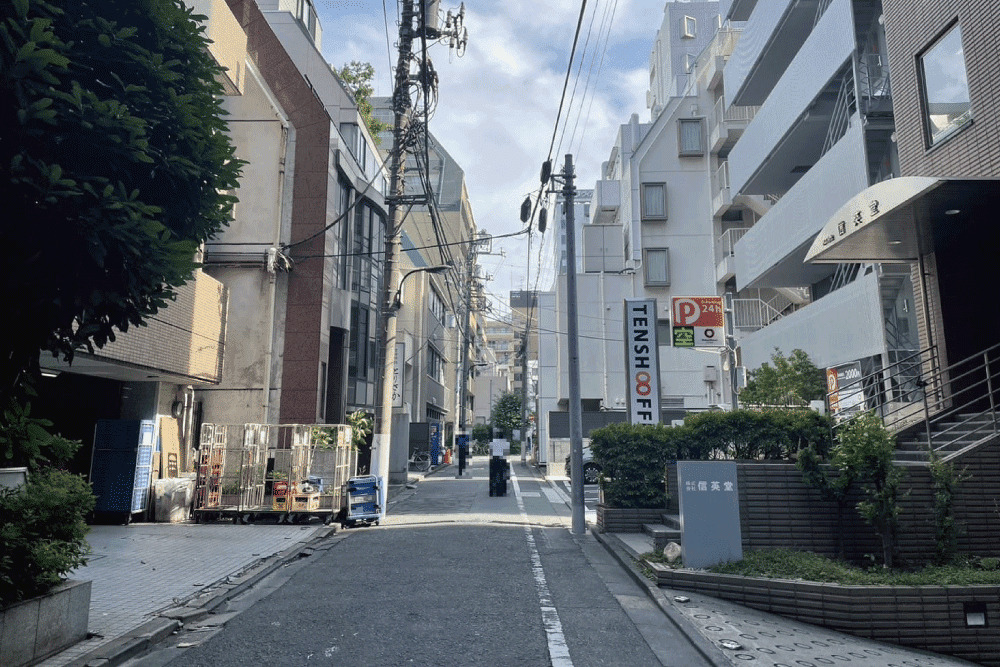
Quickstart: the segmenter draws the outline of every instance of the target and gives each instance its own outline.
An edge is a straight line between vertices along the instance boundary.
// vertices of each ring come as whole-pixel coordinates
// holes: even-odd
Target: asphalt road
[[[456,480],[454,467],[442,470],[395,499],[382,526],[341,531],[310,556],[289,564],[244,596],[231,602],[228,611],[189,627],[149,655],[129,664],[144,666],[355,665],[579,665],[673,665],[691,667],[709,664],[591,535],[570,535],[569,511],[560,492],[517,462],[507,497],[488,497],[483,458],[471,467],[472,476]]]

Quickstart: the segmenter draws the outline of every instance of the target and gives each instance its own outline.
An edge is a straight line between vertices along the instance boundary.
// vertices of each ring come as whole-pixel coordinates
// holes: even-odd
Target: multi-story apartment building
[[[241,201],[234,224],[206,248],[207,269],[234,286],[234,303],[240,304],[230,330],[236,344],[230,347],[224,383],[216,390],[201,393],[206,419],[229,423],[246,419],[287,423],[342,423],[348,413],[359,410],[374,414],[381,372],[378,363],[378,326],[383,268],[373,251],[381,250],[385,233],[384,178],[382,161],[353,100],[321,54],[322,29],[310,0],[228,0],[247,37],[247,51],[256,83],[255,95],[232,105],[248,108],[246,122],[232,124],[240,154],[251,161],[237,194]]]
[[[432,133],[427,133],[427,163],[411,154],[406,155],[404,187],[405,195],[419,200],[430,193],[433,198],[408,210],[402,224],[403,272],[426,267],[451,267],[448,272],[429,276],[412,275],[402,286],[430,319],[424,327],[415,318],[399,317],[396,328],[422,355],[408,354],[408,386],[415,392],[409,409],[411,422],[428,422],[440,429],[445,442],[450,442],[457,430],[470,423],[475,397],[475,387],[470,378],[483,346],[477,295],[478,276],[477,252],[489,238],[477,230],[462,168]],[[376,117],[391,128],[394,118],[391,97],[377,97],[372,100]],[[392,131],[384,131],[381,136],[381,150],[386,157],[393,144]],[[469,378],[464,384],[465,398],[458,397],[462,387],[463,344],[467,346],[465,352]]]
[[[553,249],[555,261],[554,265],[558,274],[565,275],[567,268],[566,224],[568,219],[564,194],[560,193],[556,195],[555,210],[558,220],[557,228],[558,234]],[[574,201],[574,212],[575,236],[578,244],[583,235],[584,226],[590,223],[591,200],[593,199],[593,190],[578,189]],[[577,273],[582,273],[585,259],[583,252],[576,252]]]
[[[774,204],[735,244],[735,288],[743,298],[752,290],[771,290],[784,300],[756,312],[740,343],[743,363],[752,370],[767,360],[777,347],[786,353],[796,348],[804,349],[818,366],[832,367],[855,362],[863,371],[911,353],[917,347],[915,311],[902,305],[913,300],[909,267],[865,262],[805,263],[806,252],[824,225],[848,201],[868,187],[899,174],[892,100],[881,3],[877,0],[825,0],[821,2],[732,2],[728,18],[746,20],[742,36],[724,70],[727,110],[760,106],[727,159],[730,193],[735,197],[753,195],[766,198]],[[737,311],[737,326],[749,316]]]
[[[576,254],[582,259],[577,279],[581,390],[585,428],[624,418],[626,404],[625,351],[622,339],[625,298],[657,298],[662,419],[668,423],[690,410],[701,410],[727,402],[730,390],[720,354],[669,347],[670,299],[674,296],[718,296],[726,279],[717,277],[714,247],[723,225],[742,218],[743,209],[713,208],[712,175],[716,170],[717,154],[738,131],[738,124],[714,115],[721,63],[732,40],[718,42],[718,2],[665,3],[663,23],[655,38],[650,60],[649,123],[642,123],[636,114],[622,127],[590,197],[590,221],[576,240]],[[550,422],[550,413],[568,411],[568,355],[565,336],[546,333],[567,331],[565,276],[558,276],[555,293],[540,295],[538,420],[540,461],[563,461],[553,441],[565,442],[566,435]]]

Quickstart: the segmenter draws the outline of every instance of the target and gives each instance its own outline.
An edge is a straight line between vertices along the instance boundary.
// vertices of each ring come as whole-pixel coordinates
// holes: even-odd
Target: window
[[[960,26],[956,25],[949,30],[919,58],[925,121],[929,146],[933,146],[947,138],[968,124],[972,117],[968,81]]]
[[[426,371],[428,375],[439,383],[444,384],[445,358],[431,346],[427,346],[427,366]]]
[[[643,251],[644,261],[644,277],[646,286],[670,286],[669,273],[669,254],[667,248],[650,248]]]
[[[685,72],[689,74],[693,72],[697,63],[697,55],[689,53],[685,55]]]
[[[704,122],[702,118],[683,118],[678,121],[679,156],[686,157],[703,156],[705,152]]]
[[[666,187],[665,183],[643,183],[641,187],[641,205],[642,213],[641,217],[642,221],[657,220],[662,221],[667,219],[667,208]]]
[[[446,309],[443,301],[435,289],[431,287],[428,300],[430,309],[435,318],[443,325],[445,324],[445,319]]]
[[[688,16],[684,16],[682,20],[682,37],[690,39],[695,38],[697,34],[697,22],[695,17]]]

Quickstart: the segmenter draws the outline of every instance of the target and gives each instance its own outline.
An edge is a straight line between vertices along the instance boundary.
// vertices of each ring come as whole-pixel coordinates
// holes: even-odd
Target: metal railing
[[[711,183],[713,199],[717,198],[724,190],[728,190],[730,186],[730,180],[727,160],[723,161],[718,168],[712,173]]]
[[[743,237],[749,228],[733,228],[722,233],[716,242],[716,259],[717,263],[726,258],[735,256],[734,246]]]
[[[734,324],[735,328],[747,332],[755,331],[765,327],[782,317],[782,313],[770,304],[760,299],[749,298],[751,299],[733,299],[733,306]]]
[[[752,121],[760,107],[758,106],[734,106],[727,109],[725,102],[725,95],[719,97],[713,109],[713,127],[717,127],[724,122],[731,123],[748,123]]]
[[[997,411],[1000,395],[1000,343],[941,369],[937,347],[933,347],[905,356],[887,367],[877,370],[841,387],[827,396],[828,406],[835,395],[863,391],[864,409],[876,411],[890,433],[910,432],[933,455],[949,458],[986,437],[1000,434],[1000,416]],[[837,428],[849,422],[848,418],[838,421]]]

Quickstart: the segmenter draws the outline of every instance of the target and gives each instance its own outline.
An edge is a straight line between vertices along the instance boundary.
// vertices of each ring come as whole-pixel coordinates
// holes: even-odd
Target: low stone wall
[[[67,581],[45,595],[12,605],[0,611],[0,665],[7,667],[18,667],[36,662],[84,639],[87,634],[91,593],[91,581]]]
[[[646,523],[660,523],[662,514],[666,513],[668,509],[629,509],[611,508],[601,504],[597,506],[597,526],[599,531],[608,533],[623,532],[642,532],[642,526]]]
[[[749,607],[861,637],[953,656],[991,667],[1000,667],[1000,586],[853,586],[726,575],[690,570],[673,570],[659,563],[646,563],[655,572],[657,584],[668,588],[699,593],[728,600]],[[966,603],[985,605],[986,627],[966,627]]]

